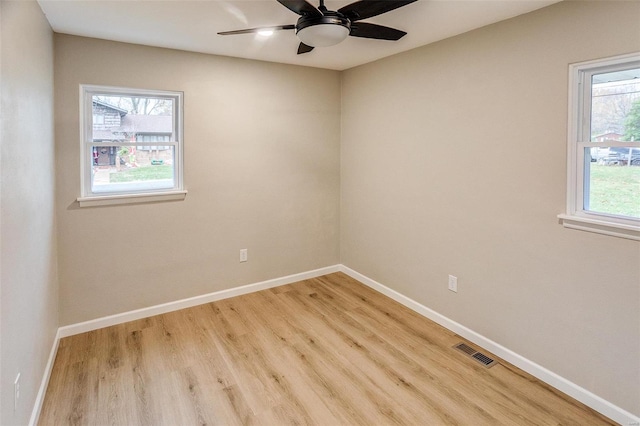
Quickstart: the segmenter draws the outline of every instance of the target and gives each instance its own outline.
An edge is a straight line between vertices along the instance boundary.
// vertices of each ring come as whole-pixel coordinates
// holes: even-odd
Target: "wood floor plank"
[[[609,425],[613,423],[587,407],[503,361],[489,370],[451,347],[464,339],[341,273],[333,274],[68,337],[61,340],[38,424],[43,425],[442,425]]]
[[[482,417],[489,424],[496,424],[496,419],[474,406],[473,413],[468,413],[470,400],[462,398],[455,389],[439,386],[433,375],[423,370],[420,377],[428,380],[427,386],[417,386],[411,366],[415,363],[409,362],[408,368],[402,369],[395,368],[389,363],[402,354],[386,342],[380,339],[374,339],[374,335],[369,332],[335,306],[337,301],[333,298],[325,302],[318,293],[312,293],[309,298],[314,302],[308,303],[303,299],[296,300],[298,304],[305,305],[308,310],[317,309],[321,312],[326,312],[319,317],[326,323],[328,329],[323,333],[330,336],[331,342],[351,359],[357,361],[352,368],[361,369],[361,374],[367,376],[382,394],[384,389],[391,387],[401,387],[405,391],[401,394],[405,409],[409,410],[414,406],[420,406],[422,418],[427,416],[440,424],[444,423],[451,424],[473,420],[476,424],[480,424]],[[446,408],[453,405],[451,398],[457,399],[458,406],[454,417]],[[377,345],[385,347],[392,352],[392,358],[384,351],[377,351],[373,348]],[[465,403],[467,410],[463,410],[460,401]],[[371,372],[379,373],[378,377],[374,377]],[[372,339],[376,340],[373,345],[368,344]]]

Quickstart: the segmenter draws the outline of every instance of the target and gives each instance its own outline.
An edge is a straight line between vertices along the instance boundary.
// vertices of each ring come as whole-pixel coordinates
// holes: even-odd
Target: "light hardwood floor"
[[[597,425],[614,423],[520,370],[504,362],[488,369],[451,347],[463,339],[341,273],[338,273],[65,338],[61,341],[39,422],[40,425],[293,425],[304,424],[327,425],[442,425]]]

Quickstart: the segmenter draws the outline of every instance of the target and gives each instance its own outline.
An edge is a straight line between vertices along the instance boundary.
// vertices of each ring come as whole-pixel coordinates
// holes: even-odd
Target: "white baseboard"
[[[640,425],[640,417],[636,416],[549,370],[495,342],[433,310],[428,308],[412,299],[378,282],[341,264],[340,271],[348,275],[375,290],[389,297],[421,315],[433,321],[481,347],[568,395],[607,417],[622,425],[635,426]]]
[[[102,328],[127,322],[191,307],[207,303],[250,293],[328,274],[340,271],[341,265],[334,265],[318,269],[260,282],[206,294],[122,313],[61,327],[59,331],[60,338],[66,337]]]
[[[55,360],[60,339],[60,329],[58,329],[53,343],[45,369],[39,390],[38,391],[32,412],[29,422],[29,426],[33,426],[37,425],[44,400],[45,395],[51,375],[53,366]]]

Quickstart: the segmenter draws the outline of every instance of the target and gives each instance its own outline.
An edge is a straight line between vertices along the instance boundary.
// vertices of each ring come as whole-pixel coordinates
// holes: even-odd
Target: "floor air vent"
[[[454,348],[464,353],[483,365],[488,368],[492,367],[494,365],[498,363],[493,359],[480,352],[476,351],[475,349],[464,343],[460,343],[456,345],[455,344]]]

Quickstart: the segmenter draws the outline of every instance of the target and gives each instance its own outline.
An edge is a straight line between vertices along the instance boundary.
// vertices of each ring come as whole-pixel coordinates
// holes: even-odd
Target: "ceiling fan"
[[[300,16],[296,24],[256,28],[219,32],[218,35],[230,35],[267,32],[282,30],[295,30],[298,37],[301,41],[298,48],[297,55],[312,51],[316,47],[324,47],[338,44],[348,36],[395,41],[403,37],[407,33],[397,29],[360,21],[388,12],[418,0],[360,0],[343,7],[335,11],[331,11],[326,8],[323,0],[319,0],[319,7],[315,7],[305,0],[276,0],[281,4]]]

